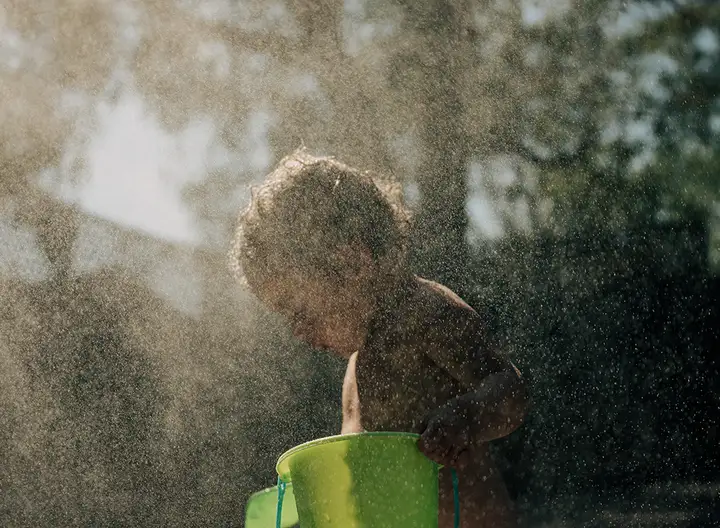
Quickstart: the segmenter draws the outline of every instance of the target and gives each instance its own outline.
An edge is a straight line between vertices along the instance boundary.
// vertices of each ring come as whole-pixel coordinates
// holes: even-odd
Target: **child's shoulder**
[[[416,276],[413,306],[408,306],[410,313],[406,322],[409,328],[413,328],[429,342],[434,341],[433,337],[445,341],[455,339],[475,338],[479,333],[484,334],[486,327],[485,318],[458,295],[449,288],[437,282]]]
[[[427,355],[437,364],[442,366],[452,373],[456,379],[462,379],[472,384],[478,365],[486,365],[485,353],[492,348],[487,333],[488,327],[486,319],[459,296],[449,288],[439,283],[416,276],[415,281],[414,307],[410,311],[405,330],[405,343],[413,344],[417,353]]]
[[[440,315],[446,313],[450,316],[468,317],[473,318],[477,316],[476,311],[466,302],[462,298],[449,288],[437,282],[416,276],[415,279],[418,303],[430,316],[431,314]]]
[[[373,327],[372,334],[406,343],[422,343],[435,347],[437,340],[444,341],[460,339],[466,335],[475,335],[484,328],[483,320],[476,311],[458,295],[449,288],[437,282],[414,275],[411,280],[403,284],[395,294],[392,303],[385,307],[383,312],[376,318],[376,323]]]

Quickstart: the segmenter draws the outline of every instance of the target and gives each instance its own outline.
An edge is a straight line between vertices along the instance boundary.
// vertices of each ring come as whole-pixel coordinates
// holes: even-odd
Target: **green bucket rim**
[[[384,431],[376,431],[374,432],[364,432],[335,435],[309,441],[294,447],[282,454],[278,460],[276,466],[276,471],[281,480],[287,484],[291,483],[291,477],[286,478],[289,474],[289,458],[301,451],[322,445],[333,443],[359,437],[396,437],[419,440],[420,435],[415,433]]]
[[[264,495],[271,493],[278,493],[278,485],[265,488],[252,493],[248,498],[248,502],[254,498],[259,496]],[[293,486],[289,481],[286,485],[286,489]]]

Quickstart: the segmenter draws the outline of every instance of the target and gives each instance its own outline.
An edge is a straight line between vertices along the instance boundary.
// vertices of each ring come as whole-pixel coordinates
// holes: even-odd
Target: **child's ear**
[[[369,248],[360,242],[341,246],[338,251],[338,256],[343,273],[349,279],[364,279],[374,274],[376,270],[376,263]]]

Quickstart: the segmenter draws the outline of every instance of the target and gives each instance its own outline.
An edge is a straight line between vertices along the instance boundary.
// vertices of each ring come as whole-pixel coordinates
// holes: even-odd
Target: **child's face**
[[[314,347],[328,349],[343,357],[348,358],[364,344],[368,321],[375,306],[375,299],[359,281],[348,280],[343,284],[335,284],[328,281],[315,280],[293,274],[280,277],[269,278],[253,288],[260,300],[271,310],[287,318],[296,337]]]

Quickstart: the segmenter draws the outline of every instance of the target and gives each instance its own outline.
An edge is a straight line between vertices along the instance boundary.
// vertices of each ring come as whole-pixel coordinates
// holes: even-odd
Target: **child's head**
[[[298,150],[281,161],[262,186],[254,191],[250,205],[241,215],[231,255],[233,270],[256,292],[274,290],[290,295],[289,289],[325,291],[325,298],[316,303],[326,309],[337,295],[339,287],[347,298],[354,279],[361,277],[364,282],[353,286],[370,291],[401,273],[404,268],[406,249],[407,215],[399,200],[399,192],[382,192],[370,174],[356,170],[330,158],[312,156],[303,150]],[[346,311],[340,306],[333,307],[351,316],[348,309],[359,301],[350,299]],[[313,305],[306,299],[300,299],[298,303]],[[293,286],[282,287],[290,281]]]
[[[317,279],[332,280],[343,276],[343,260],[337,257],[350,248],[367,251],[380,272],[391,273],[405,260],[407,216],[399,201],[389,193],[381,191],[377,184],[369,174],[351,168],[331,158],[312,156],[301,149],[282,159],[260,188],[254,189],[250,206],[241,213],[231,255],[234,272],[249,282],[272,279],[289,271]]]

